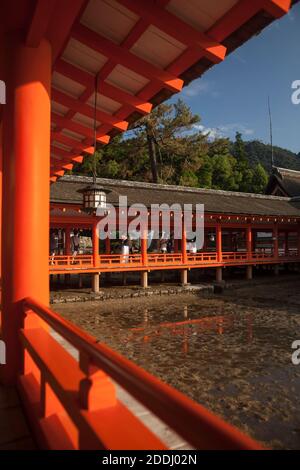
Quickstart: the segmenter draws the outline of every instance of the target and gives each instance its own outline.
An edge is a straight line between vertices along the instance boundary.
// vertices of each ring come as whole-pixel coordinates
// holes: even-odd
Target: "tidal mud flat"
[[[240,286],[234,289],[230,289],[219,295],[207,294],[182,294],[171,297],[148,297],[110,300],[103,302],[66,303],[55,306],[55,310],[127,357],[227,420],[271,448],[300,449],[300,367],[292,364],[292,342],[300,338],[300,278],[277,279],[271,284]]]

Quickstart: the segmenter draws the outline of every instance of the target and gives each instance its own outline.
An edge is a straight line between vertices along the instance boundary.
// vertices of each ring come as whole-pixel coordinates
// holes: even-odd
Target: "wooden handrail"
[[[96,339],[48,308],[31,298],[26,298],[23,302],[24,313],[34,312],[83,354],[89,358],[90,363],[102,370],[112,378],[136,399],[149,409],[197,449],[261,449],[259,444],[200,405],[194,402],[181,393],[161,381],[105,345],[100,343]]]

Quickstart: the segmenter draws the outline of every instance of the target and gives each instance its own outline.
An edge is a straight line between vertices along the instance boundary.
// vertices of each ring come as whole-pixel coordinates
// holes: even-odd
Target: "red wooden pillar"
[[[220,224],[219,223],[216,227],[216,244],[217,260],[218,262],[222,262],[222,228]]]
[[[99,240],[97,230],[97,225],[98,221],[94,221],[96,222],[93,224],[92,232],[92,236],[93,254],[93,263],[94,267],[99,267]]]
[[[105,240],[105,252],[108,256],[111,252],[111,248],[110,239],[108,236]]]
[[[148,244],[147,231],[146,231],[141,239],[141,249],[142,263],[145,267],[148,263],[148,251],[147,253],[148,246],[147,246]]]
[[[246,229],[246,247],[248,260],[251,260],[252,258],[252,230],[251,225],[248,225]]]
[[[71,251],[71,229],[70,227],[66,227],[65,230],[65,255],[69,255],[68,256],[72,254]]]
[[[93,256],[93,265],[95,268],[99,267],[100,263],[99,262],[99,240],[97,230],[97,225],[98,221],[95,221],[92,228],[92,234]],[[95,293],[99,292],[100,288],[100,276],[99,272],[96,272],[92,274],[92,289]]]
[[[184,218],[182,218],[182,235],[181,244],[182,258],[183,264],[187,264],[188,259],[187,254],[187,247],[186,230]]]
[[[24,297],[30,296],[47,305],[49,301],[49,268],[48,264],[49,244],[49,188],[50,166],[50,92],[51,70],[51,45],[44,39],[37,48],[24,47],[22,35],[16,34],[10,36],[6,36],[2,45],[5,49],[5,74],[7,97],[7,103],[4,107],[3,128],[3,164],[2,263],[2,293],[3,305],[2,326],[3,338],[6,344],[7,364],[0,369],[2,380],[7,383],[14,383],[21,368],[22,354],[19,337],[19,331],[23,323],[21,303]]]
[[[285,256],[288,256],[289,254],[289,232],[287,231],[285,231]]]
[[[273,237],[274,241],[273,245],[274,253],[274,258],[277,259],[279,258],[279,239],[278,241],[279,235],[278,228],[278,224],[275,224],[273,230]]]

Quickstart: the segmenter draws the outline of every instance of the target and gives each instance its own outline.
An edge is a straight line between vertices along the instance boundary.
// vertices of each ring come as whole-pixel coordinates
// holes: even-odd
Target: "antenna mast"
[[[268,108],[269,116],[270,132],[270,136],[271,154],[271,163],[272,169],[274,166],[274,155],[273,142],[273,138],[272,121],[271,109],[270,102],[270,96],[268,96]]]

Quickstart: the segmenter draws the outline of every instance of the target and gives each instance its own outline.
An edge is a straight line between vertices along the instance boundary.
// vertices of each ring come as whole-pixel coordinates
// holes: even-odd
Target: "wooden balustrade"
[[[50,271],[72,272],[77,270],[92,271],[96,269],[100,271],[114,270],[119,267],[122,270],[128,270],[146,267],[154,269],[170,267],[179,268],[183,263],[182,253],[147,253],[147,264],[143,265],[143,259],[141,254],[100,254],[98,260],[97,266],[94,265],[94,260],[93,255],[59,255],[49,256],[49,267]],[[250,253],[246,251],[234,252],[223,252],[220,257],[221,261],[218,260],[218,254],[215,252],[209,252],[187,253],[185,266],[198,267],[206,267],[220,265],[224,266],[229,265],[244,265],[250,263],[273,263],[287,261],[298,261],[298,248],[290,248],[287,253],[285,250],[278,250],[278,258],[275,258],[275,252],[271,249],[258,249]]]
[[[261,449],[259,444],[184,395],[156,378],[80,329],[51,310],[32,299],[28,298],[23,301],[23,309],[25,317],[24,326],[20,332],[24,356],[24,367],[19,378],[19,390],[28,416],[40,446],[49,449],[136,449],[166,449],[165,444],[151,431],[118,399],[113,381],[118,384],[196,449]],[[51,335],[49,329],[43,327],[46,323],[78,351],[78,361]]]

